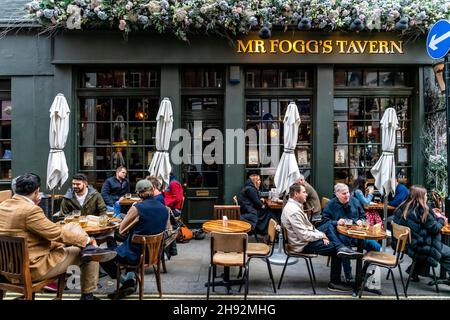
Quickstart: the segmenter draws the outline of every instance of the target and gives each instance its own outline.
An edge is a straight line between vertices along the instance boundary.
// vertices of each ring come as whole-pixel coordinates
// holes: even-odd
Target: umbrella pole
[[[53,223],[54,206],[54,188],[52,189],[51,202],[51,208],[50,219]]]
[[[387,207],[388,197],[387,193],[384,197],[383,206],[384,228],[385,231],[387,231]],[[382,251],[385,252],[386,250],[386,246],[387,240],[386,238],[382,240]]]

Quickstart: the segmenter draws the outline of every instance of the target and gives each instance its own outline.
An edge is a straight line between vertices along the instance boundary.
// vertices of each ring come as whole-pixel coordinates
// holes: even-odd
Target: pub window
[[[296,102],[301,119],[301,123],[299,127],[297,145],[295,154],[300,171],[308,178],[311,173],[311,162],[312,120],[311,122],[312,109],[311,105],[312,101],[310,97],[252,97],[248,96],[245,101],[246,105],[246,127],[248,136],[246,138],[246,173],[256,172],[260,174],[262,179],[261,187],[263,191],[268,191],[274,187],[274,177],[276,170],[276,165],[280,159],[283,152],[283,120],[287,107],[291,101]]]
[[[396,146],[395,153],[397,176],[400,182],[408,184],[411,170],[411,97],[376,97],[358,96],[356,97],[335,97],[334,102],[334,177],[335,183],[340,182],[352,185],[354,181],[359,175],[366,176],[369,182],[374,183],[370,170],[375,164],[381,155],[381,132],[380,121],[385,109],[392,107],[396,110],[399,124],[396,134]]]
[[[307,69],[285,68],[287,69],[263,68],[250,68],[245,71],[246,88],[308,88],[312,85],[311,72]]]
[[[12,176],[12,169],[11,165],[12,161],[12,143],[11,134],[12,112],[11,89],[11,79],[0,79],[0,104],[1,108],[0,129],[0,184],[4,184],[5,188],[0,189],[9,189]]]
[[[113,70],[103,69],[101,70],[82,70],[80,79],[78,123],[79,139],[78,165],[79,171],[87,175],[91,184],[100,189],[105,179],[113,174],[118,166],[123,165],[128,168],[128,176],[133,189],[135,182],[149,174],[147,171],[155,151],[156,115],[160,104],[159,89],[153,86],[159,85],[159,70],[153,69],[119,69]],[[110,88],[107,92],[96,88]],[[131,88],[122,92],[121,88]]]
[[[404,87],[409,85],[409,80],[407,72],[403,70],[394,69],[370,68],[353,68],[349,69],[336,69],[334,73],[334,82],[336,87]]]
[[[187,88],[222,88],[223,86],[224,73],[222,69],[208,68],[187,68],[182,71],[181,75],[182,87]]]
[[[80,87],[83,88],[159,88],[159,71],[155,69],[115,69],[115,70],[104,68],[103,69],[93,70],[88,70],[82,73]]]

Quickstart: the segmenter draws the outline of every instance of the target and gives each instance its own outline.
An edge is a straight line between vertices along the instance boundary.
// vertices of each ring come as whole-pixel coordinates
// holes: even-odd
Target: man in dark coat
[[[115,176],[109,178],[105,180],[104,184],[102,185],[101,194],[105,202],[108,211],[114,211],[114,216],[119,216],[121,211],[121,206],[119,202],[125,194],[130,193],[130,187],[128,179],[126,178],[127,174],[127,169],[123,166],[119,166],[116,170]]]
[[[266,206],[260,196],[259,189],[262,180],[258,174],[252,174],[246,182],[243,189],[240,192],[238,196],[238,201],[240,208],[241,219],[251,224],[252,225],[252,229],[258,233],[264,234],[267,232],[267,228],[270,218],[273,218],[279,221],[280,219],[273,214]]]

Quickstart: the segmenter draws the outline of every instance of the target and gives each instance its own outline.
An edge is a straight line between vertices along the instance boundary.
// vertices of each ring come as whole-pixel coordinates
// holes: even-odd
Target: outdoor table
[[[283,203],[281,202],[275,202],[271,200],[266,200],[266,203],[269,208],[275,210],[282,210],[283,208]]]
[[[130,198],[124,198],[120,201],[119,202],[120,205],[127,206],[131,206],[136,202],[140,202],[141,200],[141,198],[137,197],[134,197]]]
[[[83,227],[83,230],[90,236],[99,236],[110,233],[112,231],[120,227],[120,223],[122,220],[118,218],[110,218],[108,222],[107,226],[101,227],[97,225],[91,225],[93,224],[88,225],[85,227]],[[64,221],[62,221],[58,224],[62,227],[64,225]]]
[[[365,210],[374,210],[383,212],[384,208],[384,204],[382,203],[373,203],[364,207]],[[394,211],[396,207],[388,205],[387,207],[388,211]]]
[[[357,239],[357,251],[362,253],[364,249],[364,240],[382,240],[387,237],[386,232],[382,230],[375,232],[374,231],[372,226],[369,227],[369,229],[365,230],[358,226],[354,225],[348,229],[346,226],[337,226],[337,231],[341,234],[353,238]],[[356,264],[355,286],[354,291],[354,295],[356,295],[361,285],[362,279],[362,259],[357,259]]]
[[[247,222],[240,220],[228,220],[227,226],[223,226],[223,220],[219,219],[220,220],[210,220],[203,223],[202,228],[204,231],[209,233],[211,232],[234,233],[248,233],[251,229],[251,224]],[[215,286],[225,286],[227,289],[227,293],[230,293],[232,285],[241,284],[241,280],[230,280],[230,267],[224,267],[223,280],[219,282],[215,283]],[[205,282],[205,286],[209,285]]]

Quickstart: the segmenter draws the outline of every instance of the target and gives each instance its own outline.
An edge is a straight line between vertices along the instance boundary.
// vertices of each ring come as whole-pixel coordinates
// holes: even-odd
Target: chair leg
[[[160,275],[160,268],[158,267],[153,266],[153,269],[155,274],[157,289],[159,294],[159,298],[162,298],[161,278]]]
[[[282,281],[285,271],[288,261],[290,256],[288,255],[286,258],[286,259],[282,272],[282,274],[281,274],[278,286],[278,289],[280,289]]]
[[[390,268],[388,273],[391,273],[392,279],[393,284],[395,293],[396,295],[397,300],[399,300],[399,297],[397,288],[394,276],[392,269],[391,270]]]
[[[269,274],[272,284],[274,292],[275,293],[276,293],[276,289],[273,275],[269,259],[266,257],[265,259],[268,269]]]
[[[316,294],[315,287],[314,288],[314,283],[311,270],[309,265],[308,258],[304,258],[307,268],[310,280],[311,285],[313,290],[313,293]]]
[[[359,289],[359,298],[363,297],[362,296],[362,293],[364,289],[365,283],[366,283],[369,276],[368,272],[367,274],[367,268],[368,270],[369,265],[368,263],[364,263],[364,265],[362,269],[363,279],[363,280]],[[356,289],[358,289],[357,287]]]
[[[245,280],[246,282],[246,286],[245,291],[244,300],[247,300],[247,297],[249,289],[249,266],[248,264],[245,268],[246,272]]]
[[[314,282],[316,283],[316,278],[312,262],[311,258],[307,259],[309,260],[309,265],[310,263],[311,270],[313,277]]]
[[[117,265],[116,278],[116,294],[117,296],[119,292],[120,280],[121,274],[121,270],[119,265]]]
[[[207,300],[209,300],[210,287],[211,275],[212,268],[211,263],[208,268],[208,275],[207,290]]]
[[[406,299],[407,297],[407,292],[406,287],[405,285],[403,276],[402,271],[400,264],[398,264],[398,267],[401,281],[405,297]]]
[[[330,266],[331,256],[328,256],[327,262],[326,266],[329,267]]]
[[[139,271],[140,271],[140,275],[138,279],[139,287],[139,300],[143,300],[144,284],[144,270],[143,266],[142,266]]]
[[[65,286],[65,284],[66,274],[64,273],[60,275],[58,279],[58,288],[57,295],[55,299],[57,300],[61,300],[62,298],[63,293]]]
[[[163,272],[163,273],[167,273],[167,271],[165,261],[165,253],[163,248],[161,251],[161,258],[160,258],[162,266]]]
[[[4,290],[0,290],[0,300],[3,300],[5,292]]]
[[[436,268],[432,267],[433,276],[433,280],[435,284],[436,292],[439,293],[438,281],[437,280],[435,269]]]

